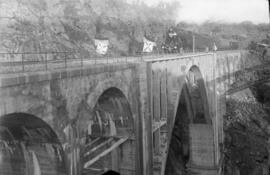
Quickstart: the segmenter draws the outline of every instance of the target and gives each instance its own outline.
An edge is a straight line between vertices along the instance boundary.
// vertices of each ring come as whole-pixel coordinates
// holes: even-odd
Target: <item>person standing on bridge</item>
[[[180,37],[176,32],[176,29],[174,27],[170,27],[166,35],[165,42],[162,47],[165,53],[182,53],[182,41]]]

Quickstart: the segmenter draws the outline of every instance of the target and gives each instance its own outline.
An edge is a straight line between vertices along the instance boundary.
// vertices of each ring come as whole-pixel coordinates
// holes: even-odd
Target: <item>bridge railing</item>
[[[62,69],[80,67],[87,65],[107,64],[116,63],[120,63],[137,62],[142,60],[142,56],[128,57],[98,57],[90,58],[77,53],[78,52],[25,52],[23,53],[0,53],[0,74],[27,72],[44,71]]]
[[[179,58],[179,56],[183,57],[183,54],[175,53],[177,54],[164,54],[166,53],[158,54],[144,54],[133,56],[112,57],[108,56],[98,57],[87,57],[77,52],[25,52],[23,53],[0,53],[0,74],[19,73],[29,72],[44,71],[62,69],[80,67],[82,67],[90,65],[109,64],[122,63],[126,63],[139,62],[147,60],[155,60],[167,58]],[[190,54],[189,52],[184,54]]]
[[[192,53],[193,52],[179,55],[172,55],[165,57],[164,58],[162,54],[160,57],[156,57],[152,58],[150,57],[144,60],[147,62],[154,62],[165,61],[179,59],[183,59],[195,57],[199,57],[211,55],[215,54],[212,52],[204,52]]]

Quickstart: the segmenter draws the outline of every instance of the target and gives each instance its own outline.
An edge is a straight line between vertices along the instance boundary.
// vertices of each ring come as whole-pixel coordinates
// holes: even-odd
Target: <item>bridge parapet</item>
[[[157,59],[161,58],[163,59],[168,57],[171,58],[175,57],[179,58],[179,54],[157,54],[129,56],[125,56],[113,57],[109,56],[95,57],[88,57],[76,52],[25,52],[23,53],[0,53],[0,74],[21,73],[31,72],[46,71],[53,71],[62,69],[79,68],[83,69],[83,67],[91,65],[110,64],[138,63],[148,59]]]
[[[119,70],[123,70],[131,68],[135,66],[135,64],[131,63],[126,63],[124,64],[105,64],[91,65],[83,67],[79,67],[63,69],[56,70],[50,71],[24,72],[26,73],[24,73],[4,74],[0,75],[0,87],[14,86],[19,85],[30,83],[34,83],[44,81],[48,81],[56,79],[63,79],[77,77],[87,76],[93,74],[97,74],[105,72],[113,72]]]

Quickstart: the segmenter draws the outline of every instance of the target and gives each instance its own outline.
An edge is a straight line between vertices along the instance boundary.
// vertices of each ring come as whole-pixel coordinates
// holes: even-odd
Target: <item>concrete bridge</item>
[[[234,73],[245,68],[247,53],[239,51],[233,52],[207,53],[182,56],[180,55],[142,58],[136,61],[116,62],[96,65],[84,63],[83,67],[76,67],[51,71],[41,71],[25,73],[2,74],[0,88],[0,113],[1,150],[2,155],[0,162],[1,171],[22,174],[67,174],[71,175],[80,174],[101,174],[107,169],[112,169],[126,175],[176,174],[178,173],[219,174],[221,157],[220,149],[223,142],[223,126],[222,117],[225,112],[225,95],[229,85],[234,82]]]

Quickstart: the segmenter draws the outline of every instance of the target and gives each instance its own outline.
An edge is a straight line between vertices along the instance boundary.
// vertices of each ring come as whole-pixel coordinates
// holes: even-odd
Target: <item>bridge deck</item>
[[[25,56],[17,59],[12,60],[11,57],[8,59],[0,61],[0,74],[5,74],[25,72],[51,71],[54,70],[72,68],[89,66],[90,65],[118,64],[129,63],[136,63],[144,61],[150,62],[157,61],[179,59],[185,59],[187,58],[211,54],[214,54],[210,52],[208,53],[200,53],[170,54],[148,55],[135,56],[133,57],[113,57],[91,58],[67,58],[66,55],[63,59],[62,57],[55,59],[48,59],[42,55],[38,55],[33,58],[32,54],[23,54]],[[29,59],[27,56],[29,55]]]

